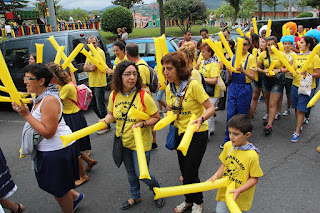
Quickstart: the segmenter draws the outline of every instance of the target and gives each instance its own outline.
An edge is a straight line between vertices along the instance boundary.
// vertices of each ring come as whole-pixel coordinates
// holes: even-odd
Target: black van
[[[278,39],[279,41],[282,36],[282,26],[286,23],[291,21],[296,23],[298,27],[298,25],[303,25],[305,29],[306,28],[311,28],[316,29],[319,24],[320,26],[320,18],[306,17],[308,18],[302,18],[284,19],[280,19],[272,20],[272,24],[271,29],[272,30],[271,34],[272,36],[276,36]],[[261,20],[257,21],[258,30],[259,29],[264,25],[266,25],[268,24],[268,20]]]
[[[95,35],[98,39],[98,46],[104,51],[106,55],[107,65],[111,66],[109,53],[107,52],[105,44],[100,34],[97,30],[86,29],[82,30],[78,30],[62,31],[50,33],[46,33],[34,35],[24,36],[4,41],[0,43],[0,48],[5,60],[13,80],[16,86],[19,91],[26,91],[25,85],[23,82],[24,72],[23,68],[28,65],[28,60],[31,53],[36,53],[36,48],[35,43],[44,44],[43,51],[43,63],[53,62],[55,58],[57,52],[48,39],[52,34],[60,46],[65,46],[64,53],[68,56],[79,43],[83,43],[88,51],[85,38],[88,36]],[[83,72],[83,66],[85,62],[86,58],[83,54],[79,53],[76,57],[72,63],[78,69],[75,73],[78,83],[83,83],[87,84],[88,80],[88,76],[87,72]]]

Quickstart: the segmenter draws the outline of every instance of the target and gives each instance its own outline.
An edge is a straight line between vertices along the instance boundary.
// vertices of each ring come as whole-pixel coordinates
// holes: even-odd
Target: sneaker
[[[281,115],[278,111],[275,116],[275,120],[277,120],[281,118]]]
[[[79,196],[77,200],[73,201],[73,211],[75,211],[76,210],[78,206],[81,201],[81,199],[82,201],[85,196],[83,195],[85,194],[79,193]]]
[[[263,131],[264,131],[265,134],[268,135],[272,133],[272,127],[268,125],[266,125]]]
[[[294,132],[292,138],[291,137],[291,142],[296,143],[299,139],[300,135]]]
[[[221,144],[219,145],[220,149],[223,149],[224,148],[224,144],[226,143]]]
[[[185,201],[183,202],[177,206],[176,207],[174,210],[175,213],[180,213],[184,212],[188,209],[191,208],[192,204],[188,203],[186,203]]]
[[[284,116],[290,115],[291,111],[290,113],[290,109],[286,109],[282,114]]]
[[[158,145],[156,143],[152,143],[152,150],[157,150],[158,149]]]
[[[202,213],[202,208],[203,204],[199,204],[199,205],[195,203],[194,204],[193,202],[192,211],[191,213]]]
[[[267,112],[263,118],[261,119],[266,120],[268,119],[268,114]]]
[[[97,133],[98,135],[102,135],[107,133],[111,131],[111,128],[105,128],[107,129],[99,130]]]
[[[164,198],[160,198],[160,199],[155,200],[155,204],[157,208],[159,208],[163,207],[165,203],[165,199]]]
[[[263,124],[265,127],[268,123],[268,119],[266,119],[263,123]]]
[[[306,126],[309,122],[309,118],[304,118],[303,126]]]

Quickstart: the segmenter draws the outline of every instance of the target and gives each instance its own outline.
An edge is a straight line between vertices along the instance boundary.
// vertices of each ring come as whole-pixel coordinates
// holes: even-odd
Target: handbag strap
[[[126,111],[124,122],[121,130],[120,137],[121,137],[124,131],[125,124],[127,120],[127,116],[130,109],[131,108],[134,101],[137,95],[138,91],[135,92],[137,93],[135,93],[133,98],[131,102],[127,112]]]
[[[192,79],[189,79],[188,83],[187,84],[187,85],[184,90],[185,92],[183,96],[181,96],[179,103],[179,109],[177,111],[177,118],[178,120],[179,116],[182,106],[182,103],[186,94],[187,90]]]

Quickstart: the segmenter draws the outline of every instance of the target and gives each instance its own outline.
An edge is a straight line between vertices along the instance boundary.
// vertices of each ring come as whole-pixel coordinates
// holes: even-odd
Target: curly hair
[[[306,32],[305,36],[309,36],[315,38],[317,44],[318,43],[320,42],[320,31],[316,29],[311,29],[313,30],[308,30],[310,31]]]
[[[287,42],[291,42],[292,45],[294,45],[295,38],[293,38],[295,37],[291,35],[288,35],[284,36],[279,40],[284,43]]]
[[[297,24],[294,22],[287,22],[286,24],[286,28],[289,28],[293,30],[294,34],[297,32]]]
[[[192,42],[185,42],[178,50],[178,52],[182,52],[185,53],[189,61],[190,62],[192,63],[195,59],[197,56],[197,50],[195,44]]]
[[[136,86],[137,91],[141,91],[140,90],[142,87],[142,80],[137,65],[135,65],[135,63],[128,61],[123,61],[117,65],[111,80],[111,89],[117,92],[123,91],[123,88],[122,75],[127,67],[132,66],[134,66],[138,73],[136,84],[135,86]]]
[[[61,66],[53,62],[51,62],[47,64],[46,65],[48,69],[53,75],[53,77],[57,79],[59,83],[60,86],[63,86],[67,84],[71,81],[71,78],[65,70],[63,70]]]
[[[211,52],[211,56],[215,55],[214,54],[214,52],[209,45],[205,42],[203,43],[199,46],[200,51],[203,49],[205,49],[209,52]]]
[[[183,80],[187,80],[191,76],[191,72],[192,71],[188,70],[186,62],[182,53],[176,52],[171,52],[162,57],[161,62],[162,66],[164,64],[171,64],[176,68],[179,79]]]

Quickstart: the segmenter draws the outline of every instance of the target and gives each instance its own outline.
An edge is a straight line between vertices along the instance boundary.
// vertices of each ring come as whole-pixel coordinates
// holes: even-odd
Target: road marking
[[[16,120],[0,120],[0,122],[13,123],[24,123],[27,121],[20,120],[22,121]]]

